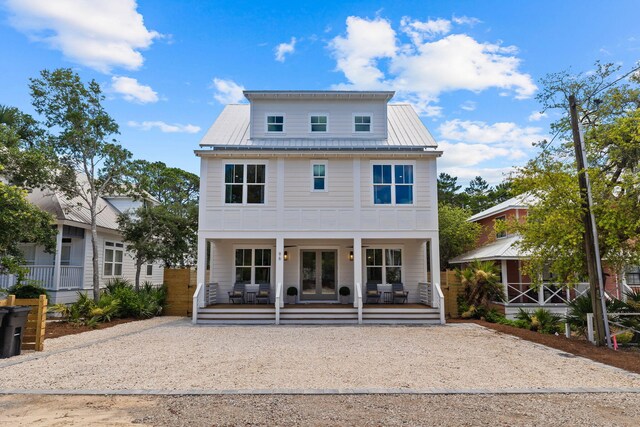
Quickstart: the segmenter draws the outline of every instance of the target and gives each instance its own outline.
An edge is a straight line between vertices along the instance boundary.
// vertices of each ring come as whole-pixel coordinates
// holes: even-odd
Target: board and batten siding
[[[294,138],[329,138],[360,137],[386,139],[387,120],[386,111],[386,101],[356,100],[333,100],[327,101],[311,100],[279,100],[252,100],[251,105],[251,115],[250,132],[251,138],[279,137]],[[371,115],[372,127],[371,132],[354,133],[353,116],[361,114]],[[328,115],[328,132],[310,132],[310,118],[311,114]],[[266,115],[284,115],[284,132],[266,132]]]
[[[432,196],[436,182],[436,159],[420,157],[403,160],[389,160],[390,163],[414,164],[414,204],[409,206],[374,205],[372,198],[372,163],[385,163],[385,159],[337,157],[319,159],[312,157],[296,157],[280,159],[283,163],[283,207],[278,206],[278,159],[253,160],[266,163],[266,203],[262,205],[233,205],[224,203],[224,165],[236,162],[252,163],[247,159],[224,159],[203,157],[202,161],[207,162],[206,193],[203,219],[200,231],[330,231],[423,230],[427,231],[437,229],[437,208]],[[313,160],[327,161],[327,192],[311,192],[311,165]],[[355,191],[359,187],[359,204]],[[360,173],[355,176],[358,162]]]

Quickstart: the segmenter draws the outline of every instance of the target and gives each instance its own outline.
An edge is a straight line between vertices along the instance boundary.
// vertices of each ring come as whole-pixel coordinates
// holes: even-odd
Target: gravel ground
[[[123,324],[108,329],[48,340],[45,353],[31,353],[0,362],[1,390],[157,390],[161,391],[214,390],[310,390],[325,389],[354,390],[371,389],[420,390],[433,388],[455,390],[488,389],[496,392],[515,389],[602,388],[640,388],[640,376],[580,358],[563,357],[561,352],[471,324],[461,324],[432,327],[356,327],[268,327],[195,327],[186,321],[173,318],[159,318],[146,321]]]
[[[640,394],[548,394],[544,395],[442,395],[432,396],[418,395],[322,396],[46,396],[22,395],[0,396],[0,425],[23,426],[132,426],[136,425],[205,427],[242,425],[249,426],[418,426],[427,425],[450,426],[637,426],[640,418]]]

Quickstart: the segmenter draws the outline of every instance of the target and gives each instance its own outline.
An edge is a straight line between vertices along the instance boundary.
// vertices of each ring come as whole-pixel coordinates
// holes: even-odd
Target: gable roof
[[[81,226],[86,226],[91,224],[90,213],[89,208],[85,201],[79,197],[75,197],[71,199],[59,193],[46,190],[35,189],[28,194],[28,201],[37,206],[41,209],[52,214],[59,222],[71,222]],[[121,212],[117,209],[104,198],[98,198],[98,205],[97,226],[101,228],[112,230],[118,230],[117,218]]]
[[[514,197],[491,207],[485,210],[475,214],[467,220],[471,222],[483,219],[511,209],[526,209],[536,201],[535,197],[526,193]]]
[[[388,139],[333,138],[250,138],[250,104],[230,104],[225,107],[217,119],[209,129],[200,142],[201,147],[244,149],[333,149],[339,150],[358,149],[437,149],[437,143],[422,122],[413,108],[408,104],[388,104],[387,108],[388,132]]]
[[[527,256],[524,252],[517,248],[517,244],[521,239],[519,235],[513,235],[505,238],[500,238],[493,242],[472,250],[450,260],[449,263],[466,263],[475,260],[491,260],[514,259],[520,259]]]

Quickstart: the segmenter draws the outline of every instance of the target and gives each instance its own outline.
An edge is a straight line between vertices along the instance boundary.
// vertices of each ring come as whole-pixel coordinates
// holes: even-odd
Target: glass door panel
[[[302,251],[302,265],[301,269],[302,291],[302,295],[315,295],[316,291],[316,278],[317,274],[316,263],[316,251]]]
[[[332,300],[337,299],[337,285],[336,281],[337,273],[337,252],[324,250],[303,250],[301,253],[301,299],[306,300]]]
[[[322,251],[321,254],[322,271],[321,282],[321,293],[324,295],[330,295],[336,293],[336,283],[335,278],[336,274],[336,253],[333,251]]]

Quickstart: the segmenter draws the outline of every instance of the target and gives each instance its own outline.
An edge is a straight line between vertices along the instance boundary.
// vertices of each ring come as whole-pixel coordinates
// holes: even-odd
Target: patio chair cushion
[[[243,295],[243,293],[239,291],[234,291],[229,293],[229,295],[232,297],[242,297]]]
[[[394,291],[394,296],[404,297],[406,294],[406,292],[404,291]]]
[[[368,290],[367,293],[368,296],[375,296],[379,295],[379,292],[375,290]]]
[[[269,291],[260,291],[257,295],[260,297],[265,297],[269,296]]]

